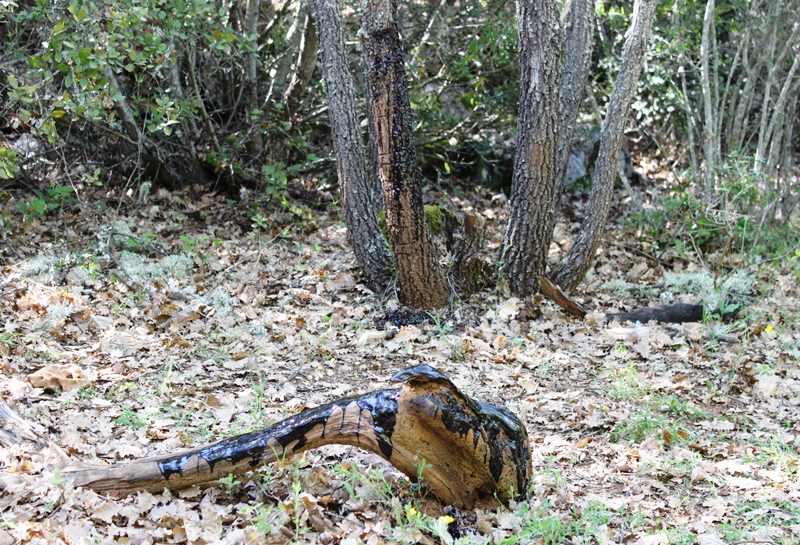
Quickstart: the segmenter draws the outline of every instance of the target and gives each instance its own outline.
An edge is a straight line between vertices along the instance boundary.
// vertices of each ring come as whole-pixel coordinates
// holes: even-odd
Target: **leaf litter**
[[[763,296],[751,299],[747,314],[733,323],[659,324],[605,323],[603,312],[640,307],[648,301],[713,299],[715,280],[687,261],[675,258],[672,271],[663,274],[644,258],[613,244],[599,257],[582,293],[591,312],[583,322],[571,320],[546,300],[509,298],[501,289],[480,293],[441,312],[418,318],[361,286],[344,227],[334,211],[315,211],[314,219],[300,222],[277,218],[267,230],[252,230],[244,211],[189,191],[160,193],[132,219],[82,206],[22,226],[10,238],[19,260],[5,267],[2,285],[2,394],[13,408],[78,462],[101,465],[172,452],[267,426],[308,407],[387,386],[387,379],[400,369],[426,362],[444,371],[470,396],[507,406],[527,423],[535,472],[529,499],[495,511],[459,512],[445,508],[378,457],[350,447],[329,446],[208,487],[114,499],[73,487],[58,474],[51,457],[9,446],[0,450],[0,465],[5,472],[33,476],[32,485],[7,487],[1,498],[0,544],[7,543],[626,543],[641,544],[682,543],[800,542],[800,336],[796,274],[788,264],[727,282],[741,292],[758,285]],[[496,245],[504,211],[479,194],[470,205],[484,211]],[[632,236],[614,225],[617,240]]]

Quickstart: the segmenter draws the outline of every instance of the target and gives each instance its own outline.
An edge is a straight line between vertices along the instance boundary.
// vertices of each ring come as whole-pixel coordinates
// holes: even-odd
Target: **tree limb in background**
[[[182,102],[187,101],[181,80],[180,66],[181,60],[184,56],[180,52],[178,47],[176,47],[173,40],[169,39],[167,42],[170,50],[173,52],[170,61],[170,76],[172,89],[174,94],[179,101]],[[197,158],[197,149],[196,145],[200,140],[200,132],[195,120],[195,116],[188,116],[181,123],[185,131],[191,139],[188,146],[189,151],[192,157]]]
[[[262,147],[261,128],[259,123],[253,128],[252,112],[259,108],[258,77],[258,51],[257,34],[261,3],[260,0],[247,0],[244,21],[243,33],[246,38],[245,42],[246,46],[243,87],[247,96],[245,117],[247,124],[251,129],[247,143],[248,149],[253,155],[260,152]]]
[[[130,140],[138,146],[140,155],[147,161],[147,167],[153,170],[158,178],[168,184],[178,186],[181,182],[181,176],[173,170],[159,148],[141,129],[136,121],[136,117],[128,102],[124,92],[113,70],[108,65],[104,65],[103,72],[108,79],[113,91],[116,95],[115,104],[124,130]]]
[[[198,110],[204,123],[215,154],[220,152],[220,146],[215,132],[213,123],[206,109],[196,74],[196,70],[195,66],[196,60],[196,43],[191,39],[187,53],[187,63],[190,83],[197,102]]]
[[[319,41],[314,21],[310,9],[305,9],[305,15],[303,23],[303,33],[299,47],[299,52],[286,89],[284,93],[284,103],[287,117],[291,119],[298,107],[316,66]]]
[[[622,140],[632,101],[642,67],[657,0],[636,0],[634,7],[633,20],[629,29],[623,53],[623,60],[610,98],[601,136],[600,147],[592,179],[592,186],[587,207],[587,215],[573,244],[550,278],[563,289],[569,292],[577,286],[593,263],[601,239],[604,232],[618,166]]]
[[[560,195],[565,181],[575,124],[589,74],[593,50],[594,4],[593,0],[574,0],[571,4],[569,11],[563,57],[564,66],[560,92],[560,114],[556,162],[558,169],[555,194]]]
[[[703,148],[705,168],[704,172],[705,178],[705,187],[708,197],[713,193],[715,176],[718,158],[716,152],[714,129],[715,125],[713,114],[713,100],[711,90],[711,77],[709,63],[713,27],[715,23],[715,0],[707,0],[703,24],[701,44],[701,78],[704,112],[703,135]],[[718,82],[714,82],[715,87]]]

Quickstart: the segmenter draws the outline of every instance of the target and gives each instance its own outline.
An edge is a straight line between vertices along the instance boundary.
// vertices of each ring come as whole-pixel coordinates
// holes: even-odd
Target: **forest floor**
[[[8,487],[0,498],[0,543],[499,543],[622,543],[637,544],[800,543],[800,301],[797,260],[775,261],[749,270],[714,272],[715,257],[666,251],[657,261],[640,248],[636,231],[618,219],[626,204],[617,202],[600,256],[577,298],[593,312],[583,321],[573,320],[545,298],[514,299],[497,287],[456,302],[424,323],[401,326],[388,337],[379,325],[398,304],[393,295],[373,294],[361,285],[342,222],[333,206],[312,210],[292,204],[257,220],[247,215],[248,204],[190,188],[180,192],[155,191],[144,206],[120,205],[119,196],[96,189],[72,203],[22,223],[13,200],[0,205],[18,225],[4,233],[6,247],[0,285],[0,392],[10,406],[77,461],[101,465],[172,452],[260,428],[324,402],[381,388],[398,371],[424,362],[444,372],[469,396],[508,407],[527,424],[534,469],[530,499],[491,511],[448,510],[380,458],[351,447],[328,446],[207,488],[113,499],[70,485],[44,456],[10,447],[0,449],[2,471],[37,476],[35,487]],[[693,303],[719,296],[724,287],[747,298],[746,311],[733,321],[659,325],[606,323],[602,314],[654,305],[669,299]],[[491,245],[498,247],[505,214],[501,199],[453,191],[451,200],[486,217]],[[561,220],[551,252],[556,260],[580,223],[580,197],[571,198],[572,220]]]

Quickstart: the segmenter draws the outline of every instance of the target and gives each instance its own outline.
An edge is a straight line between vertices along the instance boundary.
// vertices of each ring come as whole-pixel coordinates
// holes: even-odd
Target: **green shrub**
[[[302,159],[307,151],[302,131],[283,121],[281,81],[272,81],[264,66],[285,57],[290,64],[292,52],[283,51],[283,37],[291,21],[291,10],[276,14],[270,31],[257,36],[243,32],[237,5],[179,0],[112,0],[100,3],[87,0],[55,2],[36,0],[31,3],[9,3],[0,33],[4,34],[4,80],[0,77],[0,92],[8,96],[2,108],[18,132],[32,131],[40,141],[66,147],[83,146],[96,160],[121,161],[124,168],[168,185],[209,181],[219,177],[256,179],[261,165],[270,163],[272,154],[287,162],[296,160],[294,149],[300,148]],[[0,147],[0,178],[9,178],[17,174],[15,152]],[[242,66],[255,54],[260,68],[257,83],[250,87]],[[244,97],[253,92],[265,109],[253,111]],[[277,91],[267,100],[267,88]]]
[[[800,243],[800,232],[789,218],[776,218],[774,213],[777,194],[739,161],[730,160],[720,175],[720,183],[713,201],[697,193],[700,183],[686,183],[674,188],[654,202],[651,208],[644,209],[630,217],[629,224],[638,229],[642,240],[654,245],[659,252],[667,248],[674,248],[678,254],[697,253],[700,257],[716,252],[724,256],[736,256],[737,264],[746,264],[751,261],[772,258],[792,252]]]

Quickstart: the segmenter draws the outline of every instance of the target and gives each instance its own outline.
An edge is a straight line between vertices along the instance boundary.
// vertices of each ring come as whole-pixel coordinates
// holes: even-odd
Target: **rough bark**
[[[344,444],[364,448],[384,458],[415,482],[420,475],[420,464],[426,464],[421,475],[437,498],[458,508],[488,507],[527,495],[531,471],[531,460],[527,433],[521,421],[505,408],[474,400],[460,392],[446,376],[431,367],[423,365],[397,373],[391,381],[404,383],[401,389],[383,390],[340,400],[302,412],[267,428],[175,454],[141,459],[106,467],[66,467],[63,457],[50,460],[62,468],[61,476],[79,486],[114,495],[125,495],[140,489],[158,493],[216,481],[231,474],[239,474],[286,457],[328,444]],[[49,446],[48,440],[39,437],[0,400],[0,440],[3,444],[19,446],[18,438],[39,451]],[[33,481],[31,476],[0,473],[0,489]]]
[[[634,7],[633,20],[625,43],[621,68],[614,85],[602,131],[599,151],[595,166],[586,217],[572,246],[551,277],[556,284],[567,291],[573,290],[580,282],[593,263],[605,226],[616,176],[623,135],[633,97],[644,59],[657,0],[636,0]]]
[[[517,295],[526,296],[538,290],[538,276],[544,274],[548,250],[553,231],[556,189],[558,172],[557,153],[559,110],[559,95],[554,91],[560,87],[563,66],[559,59],[561,40],[554,3],[546,0],[518,0],[517,7],[520,55],[520,98],[518,122],[518,139],[513,172],[508,221],[501,248],[500,274],[506,276],[511,291]]]
[[[446,304],[449,292],[436,260],[423,208],[420,188],[421,174],[417,165],[403,49],[395,19],[395,6],[391,0],[379,0],[362,2],[362,27],[360,34],[363,50],[370,111],[377,148],[379,177],[383,194],[387,226],[397,267],[402,303],[417,308],[439,308]]]
[[[564,66],[560,92],[560,115],[557,151],[557,165],[558,169],[556,194],[560,194],[566,177],[575,122],[577,118],[583,93],[587,83],[593,50],[594,4],[593,0],[574,0],[570,7],[564,47],[563,62]]]
[[[463,220],[455,214],[442,208],[442,212],[445,216],[445,235],[447,251],[454,257],[450,271],[452,283],[458,295],[463,298],[468,297],[483,287],[491,275],[492,271],[487,261],[483,259],[483,255],[486,239],[486,230],[484,221],[480,215],[468,213],[463,214]]]
[[[320,45],[323,76],[336,157],[342,210],[355,256],[366,283],[373,291],[382,292],[390,283],[393,276],[393,258],[379,225],[380,196],[367,175],[366,156],[356,111],[355,91],[352,76],[348,71],[340,4],[338,0],[313,0],[314,17],[316,22]]]

